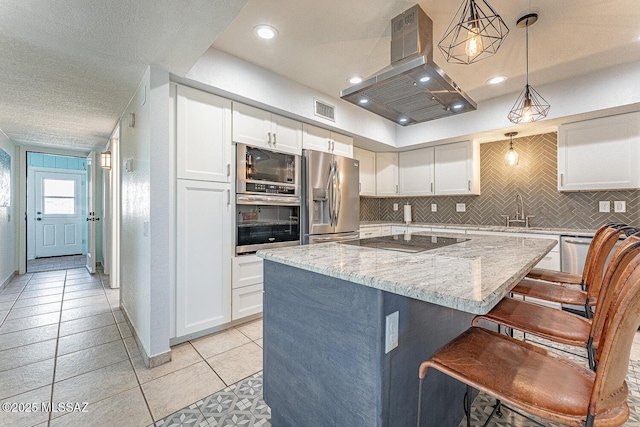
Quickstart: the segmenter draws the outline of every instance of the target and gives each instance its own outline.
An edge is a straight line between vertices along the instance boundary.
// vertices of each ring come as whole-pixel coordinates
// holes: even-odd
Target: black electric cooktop
[[[339,243],[345,244],[379,249],[412,253],[417,253],[446,246],[470,240],[465,238],[455,238],[427,235],[419,235],[405,234],[403,235],[396,235],[344,241]]]

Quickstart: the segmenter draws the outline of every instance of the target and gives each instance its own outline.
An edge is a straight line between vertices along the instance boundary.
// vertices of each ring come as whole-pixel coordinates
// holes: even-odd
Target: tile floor
[[[128,324],[119,308],[119,290],[109,288],[108,278],[99,272],[92,276],[83,268],[31,273],[16,277],[0,291],[0,404],[37,403],[37,412],[0,412],[0,426],[128,426],[172,425],[175,412],[193,406],[202,419],[198,425],[208,426],[208,420],[217,420],[215,425],[227,425],[231,422],[260,426],[268,425],[269,408],[261,400],[262,338],[262,321],[254,321],[220,333],[174,346],[171,362],[153,369],[145,367]],[[43,412],[40,403],[46,404],[62,403],[89,402],[85,412]]]
[[[174,346],[171,362],[153,369],[145,368],[130,329],[119,307],[118,290],[110,289],[107,277],[100,273],[90,276],[83,267],[50,272],[32,273],[14,278],[0,293],[0,404],[37,403],[37,412],[0,412],[0,427],[44,426],[156,426],[160,427],[189,426],[197,427],[270,426],[270,410],[262,399],[262,320],[253,321],[229,330]],[[640,427],[640,333],[635,340],[627,381],[630,389],[629,402],[632,414],[625,426]],[[480,426],[492,408],[493,400],[482,393],[475,401],[472,408],[472,426]],[[491,426],[531,427],[536,424],[504,408],[504,416],[495,420]],[[66,403],[89,402],[85,412],[42,411],[40,405]],[[568,355],[577,360],[585,360],[573,355]]]
[[[86,255],[72,255],[70,256],[49,257],[43,258],[39,258],[31,260],[27,260],[27,272],[31,273],[76,268],[86,265]]]

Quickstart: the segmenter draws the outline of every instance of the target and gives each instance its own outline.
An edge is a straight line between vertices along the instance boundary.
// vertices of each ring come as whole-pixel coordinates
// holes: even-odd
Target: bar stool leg
[[[417,427],[421,427],[421,412],[422,398],[423,378],[420,378],[419,383],[418,407]]]
[[[471,401],[472,387],[468,385],[466,387],[466,392],[464,396],[464,402],[465,412],[467,423],[467,427],[471,427],[471,422],[470,418],[471,410]]]

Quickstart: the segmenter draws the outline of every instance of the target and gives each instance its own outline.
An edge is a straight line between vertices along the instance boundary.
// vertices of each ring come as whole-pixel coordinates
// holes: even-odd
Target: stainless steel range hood
[[[341,91],[341,98],[372,112],[404,126],[423,122],[475,110],[478,105],[455,84],[432,60],[433,40],[432,21],[418,4],[392,19],[391,56],[391,65],[371,77],[356,85]]]

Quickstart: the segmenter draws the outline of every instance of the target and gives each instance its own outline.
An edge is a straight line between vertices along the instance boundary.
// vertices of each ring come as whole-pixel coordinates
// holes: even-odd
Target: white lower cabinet
[[[366,228],[361,228],[359,231],[359,238],[361,239],[377,237],[381,236],[381,227],[364,227]]]
[[[232,238],[232,216],[230,184],[185,180],[177,180],[177,211],[176,308],[176,333],[178,337],[215,327],[231,321],[231,263],[233,247]]]
[[[263,309],[263,260],[255,255],[246,255],[233,258],[232,267],[232,320],[237,320],[250,315],[261,313]]]

